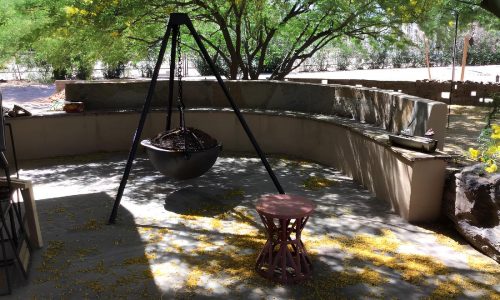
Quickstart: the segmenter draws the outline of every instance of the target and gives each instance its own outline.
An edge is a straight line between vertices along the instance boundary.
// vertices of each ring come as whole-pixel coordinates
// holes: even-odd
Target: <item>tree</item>
[[[261,73],[272,68],[271,79],[282,79],[325,46],[345,38],[363,39],[367,37],[393,40],[400,32],[401,24],[413,22],[426,25],[426,32],[434,33],[450,16],[435,21],[435,16],[440,14],[443,7],[452,6],[454,0],[233,0],[113,0],[107,1],[85,0],[13,0],[12,4],[8,5],[11,18],[6,28],[14,32],[17,26],[22,26],[22,31],[16,33],[16,38],[7,42],[16,51],[32,49],[40,58],[57,68],[74,68],[79,64],[88,65],[99,60],[112,68],[129,61],[136,62],[150,57],[157,48],[164,32],[168,15],[173,12],[185,12],[189,14],[209,51],[230,79],[257,79]],[[183,35],[183,46],[193,51],[197,49],[188,35]],[[5,17],[0,12],[0,28]]]
[[[236,79],[241,72],[243,79],[257,79],[265,68],[268,53],[279,53],[280,61],[269,78],[274,79],[282,79],[318,51],[335,39],[346,36],[361,38],[368,36],[385,36],[399,32],[399,25],[416,17],[412,12],[422,11],[426,1],[388,1],[362,0],[358,1],[336,0],[297,0],[293,1],[275,0],[255,0],[205,1],[201,0],[183,1],[170,1],[164,0],[163,4],[169,4],[188,13],[196,20],[204,41],[222,58],[228,68],[229,78]]]

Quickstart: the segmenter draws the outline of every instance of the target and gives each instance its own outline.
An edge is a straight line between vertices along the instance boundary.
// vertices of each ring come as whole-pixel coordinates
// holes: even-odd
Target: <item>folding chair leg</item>
[[[5,248],[3,231],[4,227],[6,229],[2,223],[2,228],[0,228],[0,238],[2,251],[3,259],[3,264],[4,270],[7,286],[7,293],[1,295],[10,295],[12,291],[10,275],[9,274],[7,253]]]
[[[17,264],[18,263],[21,270],[22,274],[25,279],[27,279],[28,275],[26,270],[25,270],[21,259],[17,250],[17,247],[12,239],[12,237],[7,227],[6,226],[6,222],[4,216],[2,215],[4,214],[0,215],[3,228],[5,228],[6,232],[7,238],[10,242]]]

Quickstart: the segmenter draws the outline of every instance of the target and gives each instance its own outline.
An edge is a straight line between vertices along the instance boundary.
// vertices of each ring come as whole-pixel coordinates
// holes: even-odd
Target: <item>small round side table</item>
[[[267,240],[257,259],[255,270],[264,277],[283,284],[294,283],[304,280],[310,277],[312,273],[312,265],[301,238],[301,233],[315,207],[311,201],[303,197],[295,195],[275,194],[261,196],[256,205],[256,209],[260,216],[267,233]]]

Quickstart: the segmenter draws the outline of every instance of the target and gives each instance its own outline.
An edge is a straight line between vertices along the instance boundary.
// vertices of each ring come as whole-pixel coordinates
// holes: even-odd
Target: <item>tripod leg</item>
[[[169,21],[166,32],[162,41],[158,58],[153,74],[146,99],[143,108],[137,129],[134,135],[133,141],[124,172],[117,194],[112,211],[107,224],[114,224],[116,219],[119,206],[132,166],[143,130],[147,115],[149,112],[159,73],[165,52],[169,36],[170,36],[172,26],[170,21]]]
[[[189,29],[205,59],[209,65],[230,104],[238,118],[243,128],[266,169],[274,184],[280,194],[285,194],[283,189],[266,158],[244,118],[229,92],[215,66],[207,51],[202,42],[189,18],[186,19],[186,25]]]

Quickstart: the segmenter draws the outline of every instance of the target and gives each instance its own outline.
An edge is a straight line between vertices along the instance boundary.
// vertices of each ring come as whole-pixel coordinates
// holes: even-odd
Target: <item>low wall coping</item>
[[[433,153],[427,153],[400,147],[392,146],[389,140],[389,133],[383,129],[367,123],[361,123],[357,121],[342,117],[331,115],[317,114],[313,114],[301,112],[272,110],[250,109],[240,109],[241,112],[247,114],[262,114],[274,116],[281,116],[292,117],[315,120],[328,123],[332,123],[359,134],[389,149],[394,153],[409,162],[438,159],[442,160],[451,159],[451,156],[441,151],[437,150]],[[59,111],[55,111],[44,114],[37,114],[27,117],[17,117],[14,119],[21,118],[58,118],[71,116],[94,115],[136,114],[141,112],[137,110],[123,110],[119,111],[111,110],[103,110],[101,111],[88,111],[81,113],[67,113]],[[229,108],[208,108],[201,107],[197,108],[191,108],[184,110],[187,112],[210,112],[208,111],[235,113]],[[166,112],[166,110],[160,109],[154,109],[150,112]],[[176,113],[176,108],[172,113]],[[10,119],[6,118],[7,122]]]

